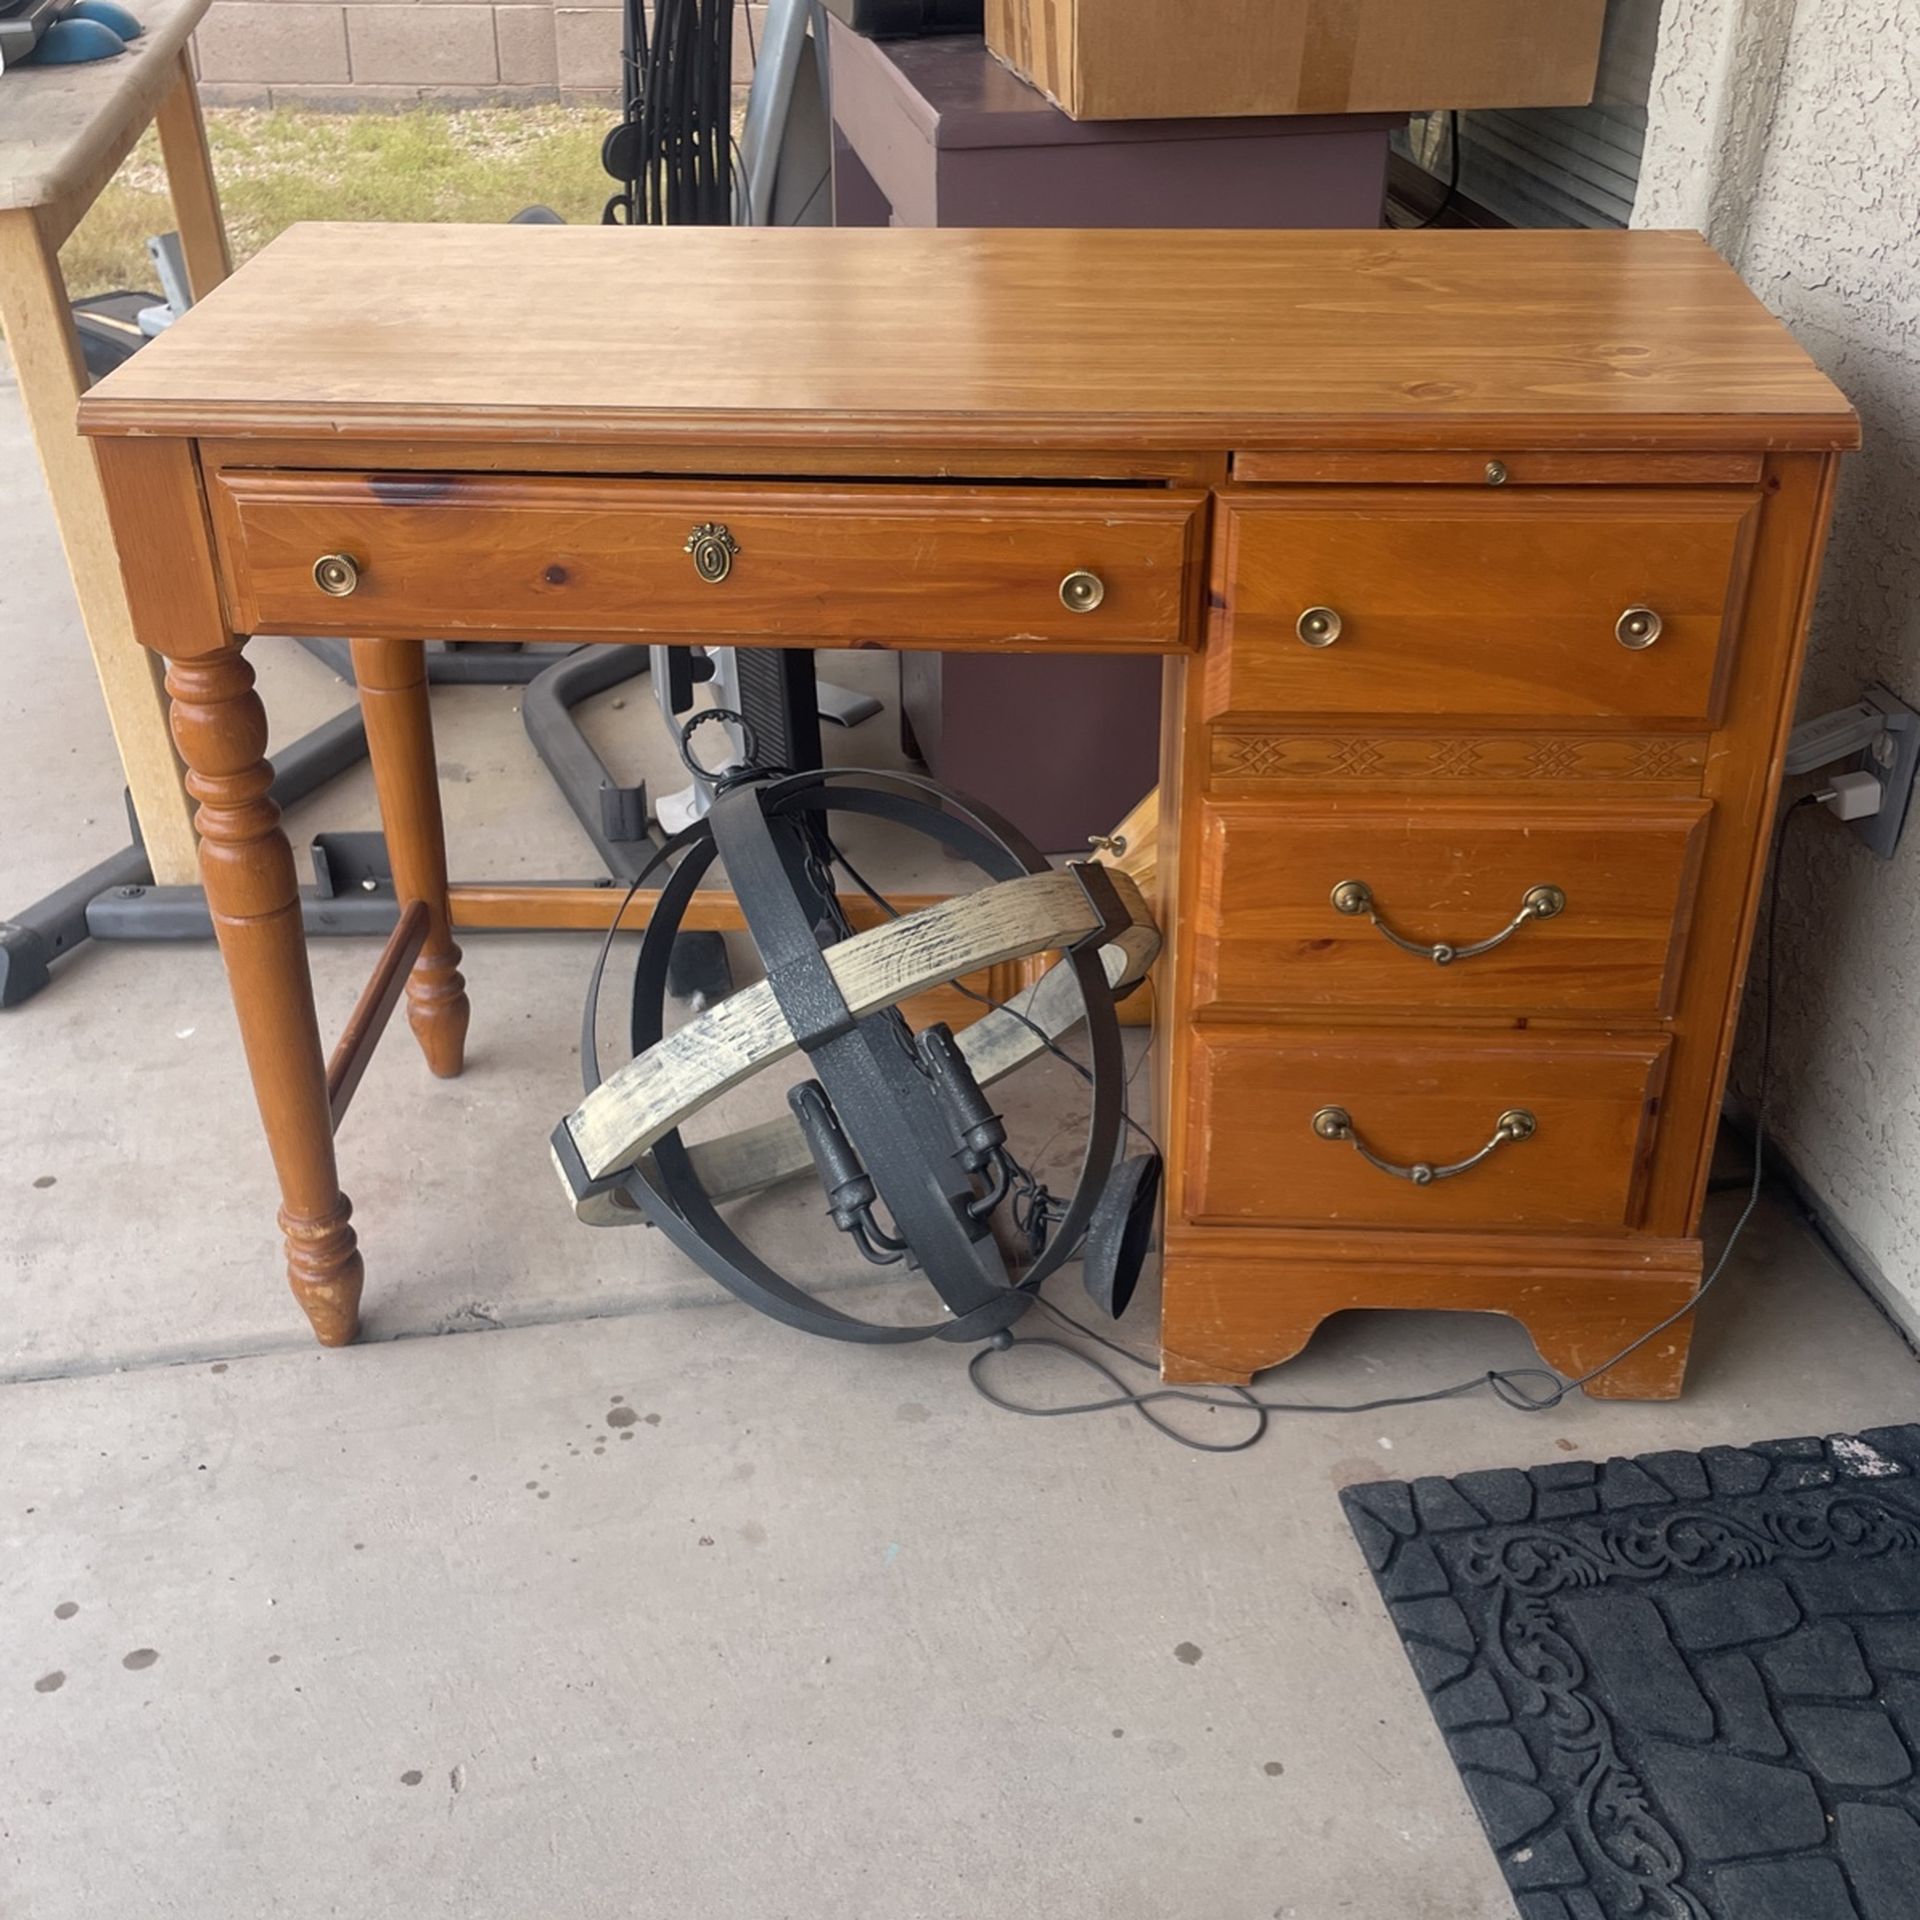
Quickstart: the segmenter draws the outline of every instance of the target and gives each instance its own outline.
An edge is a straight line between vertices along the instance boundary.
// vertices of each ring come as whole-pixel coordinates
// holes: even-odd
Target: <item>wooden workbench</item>
[[[10,68],[0,79],[0,318],[69,563],[84,626],[155,880],[170,885],[192,880],[195,866],[191,819],[153,657],[137,644],[116,566],[94,463],[73,422],[85,379],[57,252],[150,124],[156,124],[192,293],[201,298],[227,275],[229,260],[186,43],[211,0],[132,0],[146,31],[122,56],[83,65]]]
[[[1260,233],[296,228],[86,401],[140,638],[162,655],[199,811],[205,876],[280,1182],[293,1288],[325,1341],[353,1337],[363,1266],[336,1169],[331,1121],[408,969],[410,1017],[435,1072],[459,1072],[469,1011],[454,932],[508,915],[600,919],[613,903],[448,889],[422,662],[422,636],[1154,654],[1166,661],[1160,849],[1159,1114],[1168,1160],[1162,1367],[1175,1380],[1234,1381],[1297,1352],[1328,1313],[1364,1305],[1508,1311],[1556,1366],[1581,1375],[1687,1304],[1702,1271],[1698,1224],[1838,455],[1858,437],[1847,402],[1696,236],[1646,233]],[[351,635],[404,922],[328,1070],[311,995],[291,855],[268,795],[265,718],[241,647],[257,631]],[[1598,1377],[1589,1391],[1660,1398],[1680,1390],[1686,1319]]]

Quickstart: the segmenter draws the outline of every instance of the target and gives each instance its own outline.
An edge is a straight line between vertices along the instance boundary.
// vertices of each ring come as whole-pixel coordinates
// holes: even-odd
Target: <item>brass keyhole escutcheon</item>
[[[1324,648],[1332,645],[1340,638],[1343,631],[1343,622],[1339,613],[1330,607],[1316,606],[1303,610],[1296,623],[1296,631],[1302,642],[1313,648]]]
[[[1065,576],[1060,587],[1060,599],[1071,612],[1090,613],[1102,604],[1106,591],[1104,583],[1097,574],[1086,570],[1077,570]]]
[[[1624,610],[1616,624],[1616,637],[1623,646],[1631,650],[1643,650],[1652,646],[1661,636],[1664,626],[1661,615],[1651,608],[1636,606]]]
[[[741,550],[725,524],[703,523],[692,529],[683,550],[691,555],[700,578],[711,584],[719,584],[729,576],[734,559]]]
[[[352,556],[342,553],[322,555],[313,565],[312,573],[315,583],[322,592],[334,597],[343,597],[353,594],[359,582],[358,564]]]

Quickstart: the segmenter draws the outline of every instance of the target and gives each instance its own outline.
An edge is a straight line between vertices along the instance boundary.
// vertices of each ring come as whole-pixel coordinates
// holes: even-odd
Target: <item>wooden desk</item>
[[[409,967],[410,1017],[436,1072],[458,1072],[468,1012],[453,934],[478,920],[605,917],[608,901],[448,895],[420,636],[1145,652],[1165,657],[1159,1104],[1170,1168],[1163,1337],[1168,1378],[1232,1381],[1297,1352],[1323,1317],[1346,1306],[1455,1306],[1515,1313],[1558,1367],[1591,1367],[1686,1300],[1700,1273],[1699,1215],[1834,472],[1857,427],[1845,401],[1696,237],[1621,233],[1193,233],[296,228],[86,400],[140,639],[168,658],[175,727],[199,805],[203,867],[280,1181],[293,1287],[324,1341],[353,1337],[362,1263],[337,1176],[330,1116]],[[256,630],[351,635],[404,918],[329,1077],[311,995],[290,852],[266,793],[265,721],[241,643]],[[1671,1396],[1685,1363],[1684,1322],[1595,1383],[1605,1394]],[[740,551],[725,581],[703,580],[684,543],[707,520],[727,523]],[[1100,603],[1074,612],[1059,589],[1075,569],[1102,577]]]
[[[0,82],[0,317],[68,559],[83,623],[155,880],[180,885],[193,878],[194,850],[190,812],[168,731],[155,660],[137,646],[116,568],[94,463],[74,431],[74,413],[85,379],[58,257],[60,248],[149,125],[156,124],[191,290],[200,299],[225,277],[230,263],[186,44],[211,0],[135,0],[146,31],[124,54],[96,64],[10,69]]]

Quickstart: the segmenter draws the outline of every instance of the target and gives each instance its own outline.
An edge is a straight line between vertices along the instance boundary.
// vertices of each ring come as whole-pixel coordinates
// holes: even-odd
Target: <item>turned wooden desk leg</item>
[[[346,1199],[338,1185],[326,1079],[292,856],[269,791],[273,773],[266,761],[267,727],[251,667],[236,647],[170,663],[167,678],[174,737],[188,768],[187,789],[196,801],[201,872],[282,1194],[279,1222],[286,1239],[290,1285],[323,1345],[345,1345],[356,1333],[364,1273]]]
[[[355,638],[352,653],[378,798],[399,902],[423,901],[431,913],[431,929],[408,981],[408,1019],[432,1072],[441,1078],[461,1073],[470,1008],[450,926],[445,844],[431,723],[424,642]]]

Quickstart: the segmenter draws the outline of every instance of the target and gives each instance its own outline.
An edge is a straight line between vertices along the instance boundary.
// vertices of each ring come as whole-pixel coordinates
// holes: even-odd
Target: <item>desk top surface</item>
[[[124,53],[103,61],[67,66],[24,65],[0,75],[0,209],[36,208],[55,204],[69,194],[97,188],[100,170],[111,165],[179,76],[176,58],[210,5],[210,0],[128,0],[146,30]]]
[[[1858,438],[1849,404],[1723,262],[1694,235],[1608,232],[1149,232],[306,225],[287,231],[179,323],[96,387],[81,407],[86,432],[244,438],[755,444],[847,443],[985,447],[1846,447]]]

